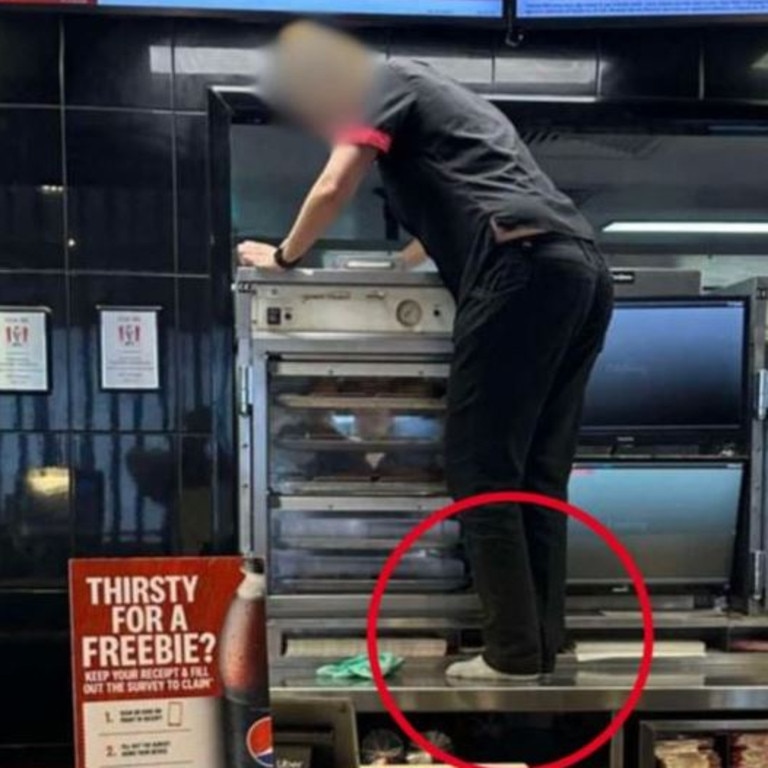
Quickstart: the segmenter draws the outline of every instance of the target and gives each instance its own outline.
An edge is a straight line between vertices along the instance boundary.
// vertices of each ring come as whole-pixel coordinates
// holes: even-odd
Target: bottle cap
[[[265,566],[263,558],[257,556],[251,553],[247,553],[243,555],[243,570],[248,573],[263,575],[265,572]]]

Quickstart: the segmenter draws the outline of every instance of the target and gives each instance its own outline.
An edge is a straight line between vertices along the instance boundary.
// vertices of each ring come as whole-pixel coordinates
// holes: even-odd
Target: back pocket
[[[477,284],[470,291],[470,296],[474,298],[500,298],[523,288],[527,285],[530,279],[532,268],[531,259],[533,255],[521,247],[512,247],[508,245],[497,248],[491,253],[478,278]]]

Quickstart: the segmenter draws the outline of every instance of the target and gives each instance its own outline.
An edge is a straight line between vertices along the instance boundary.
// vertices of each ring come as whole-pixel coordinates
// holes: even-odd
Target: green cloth
[[[335,679],[359,679],[372,680],[373,676],[370,663],[367,654],[363,654],[350,658],[348,658],[333,664],[325,665],[319,668],[316,673],[318,677],[325,677]],[[379,663],[382,673],[386,677],[393,673],[404,663],[404,659],[389,653],[379,653]]]

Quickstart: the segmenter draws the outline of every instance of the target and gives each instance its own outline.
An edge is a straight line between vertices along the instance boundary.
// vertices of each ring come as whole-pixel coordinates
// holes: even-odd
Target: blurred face
[[[370,56],[364,48],[348,36],[306,23],[297,23],[285,29],[278,39],[274,54],[275,75],[278,97],[288,113],[305,128],[322,138],[330,140],[339,129],[354,122],[361,109],[372,70]]]

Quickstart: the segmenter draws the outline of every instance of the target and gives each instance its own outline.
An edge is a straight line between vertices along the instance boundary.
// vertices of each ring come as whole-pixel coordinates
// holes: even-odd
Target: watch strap
[[[298,264],[300,260],[290,261],[285,259],[282,246],[278,246],[274,253],[274,260],[277,265],[281,268],[285,270],[289,270],[295,268]]]

